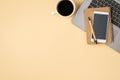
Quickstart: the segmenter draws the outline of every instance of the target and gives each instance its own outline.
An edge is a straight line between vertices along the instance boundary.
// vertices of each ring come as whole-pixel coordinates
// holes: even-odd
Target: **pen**
[[[92,18],[88,17],[89,23],[92,33],[92,34],[94,38],[94,41],[97,45],[97,40],[93,29],[91,19]]]

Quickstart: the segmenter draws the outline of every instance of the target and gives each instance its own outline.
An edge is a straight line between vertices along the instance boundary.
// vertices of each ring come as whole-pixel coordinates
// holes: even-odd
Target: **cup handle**
[[[57,14],[57,11],[53,11],[52,10],[51,15],[53,15]]]

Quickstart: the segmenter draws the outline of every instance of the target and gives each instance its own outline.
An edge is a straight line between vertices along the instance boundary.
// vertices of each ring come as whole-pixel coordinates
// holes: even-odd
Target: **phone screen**
[[[93,25],[93,29],[95,33],[97,39],[107,40],[106,39],[106,35],[108,22],[108,13],[100,12],[94,12],[94,18]]]

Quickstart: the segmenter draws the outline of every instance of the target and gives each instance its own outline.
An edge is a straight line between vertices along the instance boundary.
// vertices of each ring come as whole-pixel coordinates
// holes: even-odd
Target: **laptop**
[[[120,52],[120,0],[84,0],[80,7],[75,15],[76,16],[72,19],[72,23],[81,29],[85,31],[86,30],[85,27],[84,12],[85,9],[88,8],[92,8],[105,7],[109,7],[107,6],[111,7],[111,17],[112,21],[113,33],[113,42],[110,44],[108,44],[106,45],[113,49],[117,51],[118,52]]]

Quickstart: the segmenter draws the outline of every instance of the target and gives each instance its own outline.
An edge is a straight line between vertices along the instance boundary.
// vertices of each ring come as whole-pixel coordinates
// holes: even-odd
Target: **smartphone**
[[[95,35],[98,43],[106,43],[107,39],[107,34],[108,28],[107,30],[108,26],[108,22],[109,18],[108,20],[109,16],[109,13],[108,12],[104,12],[94,11],[94,18],[92,24]],[[93,36],[91,36],[91,42],[94,42]]]

